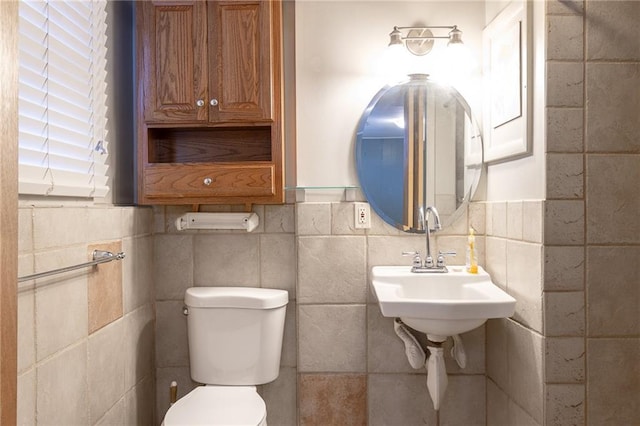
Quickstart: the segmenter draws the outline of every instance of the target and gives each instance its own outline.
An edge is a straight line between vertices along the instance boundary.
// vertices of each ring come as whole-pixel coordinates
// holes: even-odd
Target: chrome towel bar
[[[75,265],[57,269],[25,276],[18,278],[18,282],[26,281],[66,272],[113,261],[114,260],[120,260],[125,258],[125,253],[121,252],[116,254],[108,251],[94,250],[93,255],[93,260],[85,263]]]

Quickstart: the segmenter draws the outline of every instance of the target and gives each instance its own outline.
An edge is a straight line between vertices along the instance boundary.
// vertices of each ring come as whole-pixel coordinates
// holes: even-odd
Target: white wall
[[[532,156],[488,166],[487,170],[486,201],[545,199],[545,116],[545,17],[544,2],[538,1],[532,1],[533,12],[528,24],[532,26],[533,63],[530,69],[533,73],[533,130],[532,134],[533,142],[533,151]],[[486,9],[487,25],[509,2],[500,1],[498,2],[487,2]]]
[[[463,32],[464,43],[474,52],[481,52],[481,33],[484,23],[484,3],[477,1],[466,2],[330,1],[304,1],[296,3],[297,186],[358,186],[353,153],[355,132],[361,115],[371,99],[386,82],[380,71],[393,26],[430,25],[458,25]],[[472,105],[478,105],[477,99],[468,99]],[[480,69],[479,56],[476,69]]]
[[[467,99],[479,120],[481,111],[480,84],[482,33],[485,24],[507,4],[502,1],[486,3],[482,1],[433,1],[411,2],[385,1],[302,1],[296,3],[296,53],[297,187],[358,186],[354,155],[355,131],[362,113],[375,93],[387,82],[381,72],[389,33],[394,26],[427,25],[458,25],[464,33],[462,37],[476,59],[474,71],[466,86],[457,87]],[[534,156],[488,167],[486,195],[488,200],[537,199],[544,198],[544,65],[544,2],[534,2],[535,15],[534,24],[535,62],[543,66],[535,66],[534,111],[542,112],[535,115]]]

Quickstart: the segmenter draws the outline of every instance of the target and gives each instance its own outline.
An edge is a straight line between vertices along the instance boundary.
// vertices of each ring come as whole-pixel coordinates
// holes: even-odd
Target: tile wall
[[[296,261],[294,205],[288,204],[276,206],[253,206],[260,219],[260,226],[250,233],[243,231],[176,231],[175,220],[190,209],[170,206],[154,208],[155,218],[154,256],[156,291],[156,356],[155,360],[157,381],[156,410],[158,420],[162,419],[169,405],[169,387],[172,380],[178,381],[178,397],[182,396],[198,385],[190,379],[186,318],[183,314],[184,294],[187,288],[193,286],[246,286],[283,289],[288,291],[290,300],[287,309],[280,375],[275,382],[261,386],[260,391],[267,404],[269,425],[296,425]],[[215,207],[209,206],[210,211],[217,211]]]
[[[544,315],[543,306],[543,205],[543,201],[507,201],[486,203],[486,268],[495,283],[503,288],[516,299],[515,314],[510,319],[489,320],[486,327],[487,408],[487,425],[543,425],[544,385],[544,356],[545,352],[543,332]]]
[[[89,261],[93,248],[121,249],[127,254],[124,260],[19,284],[18,300],[18,424],[33,425],[83,424],[87,425],[110,424],[132,425],[153,423],[154,383],[153,359],[154,341],[154,293],[152,277],[152,214],[151,209],[103,207],[35,207],[22,203],[19,209],[19,276]]]
[[[547,199],[545,213],[545,282],[546,390],[545,420],[548,425],[580,424],[637,424],[640,414],[640,313],[640,192],[637,185],[640,180],[640,73],[640,3],[635,1],[586,1],[569,2],[553,1],[547,4],[547,78],[557,85],[549,90],[547,99]]]
[[[353,229],[354,205],[349,202],[296,203],[298,286],[298,389],[299,425],[351,424],[355,425],[432,424],[485,425],[485,331],[483,326],[463,336],[469,362],[465,369],[460,369],[446,350],[449,386],[438,420],[427,390],[425,369],[413,370],[407,361],[402,341],[393,332],[393,319],[383,317],[369,287],[368,271],[375,265],[410,265],[410,259],[401,255],[402,251],[424,250],[425,236],[404,234],[387,225],[374,214],[372,228],[368,230]],[[484,231],[484,204],[477,204],[452,227],[437,236],[436,249],[455,249],[459,255],[449,260],[449,264],[464,264],[466,236],[469,222],[481,235]],[[480,235],[477,246],[484,247],[483,239]],[[481,249],[479,256],[481,265],[485,257]]]
[[[155,208],[155,244],[157,329],[156,334],[157,416],[161,419],[168,407],[169,384],[173,379],[179,382],[179,397],[197,385],[190,380],[185,318],[182,314],[184,291],[190,286],[254,286],[286,289],[290,292],[280,376],[274,383],[262,386],[260,390],[267,403],[269,423],[274,425],[381,424],[435,424],[436,416],[427,392],[425,370],[412,370],[406,359],[403,344],[394,333],[391,319],[383,318],[367,284],[370,266],[382,264],[407,265],[411,260],[401,256],[402,251],[423,249],[425,238],[401,233],[383,223],[375,214],[372,230],[353,229],[354,204],[349,202],[305,202],[280,206],[254,206],[263,223],[251,235],[243,231],[175,231],[175,218],[188,210],[177,207]],[[484,425],[485,415],[485,329],[480,328],[463,336],[468,356],[468,365],[463,371],[447,353],[449,388],[441,415],[441,424]],[[456,249],[459,255],[449,261],[452,265],[464,263],[467,224],[471,223],[481,234],[484,229],[484,204],[477,204],[451,230],[437,237],[437,244],[444,249]],[[457,409],[461,400],[465,404],[466,410]],[[484,251],[480,250],[480,262],[484,261]],[[481,235],[477,244],[484,246]]]

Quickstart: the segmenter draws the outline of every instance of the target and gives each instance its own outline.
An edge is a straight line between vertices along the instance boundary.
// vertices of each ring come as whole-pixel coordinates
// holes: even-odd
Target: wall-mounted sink
[[[486,271],[479,267],[477,274],[470,274],[461,266],[448,266],[449,272],[440,274],[419,274],[410,272],[411,266],[377,266],[372,268],[371,278],[374,292],[384,317],[400,317],[404,323],[417,330],[426,333],[431,341],[444,341],[446,337],[467,332],[482,325],[487,319],[508,317],[514,314],[516,300],[494,284]]]

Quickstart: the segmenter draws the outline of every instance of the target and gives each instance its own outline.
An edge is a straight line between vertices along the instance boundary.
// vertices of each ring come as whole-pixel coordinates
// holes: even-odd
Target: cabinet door
[[[144,119],[148,122],[204,121],[208,118],[207,79],[207,26],[206,3],[197,1],[148,1],[138,2],[139,24],[143,26],[139,32],[142,38],[140,46],[143,52],[138,71],[142,76],[143,86]]]
[[[271,27],[271,1],[241,1],[217,1],[209,3],[209,14],[210,92],[211,96],[210,121],[220,122],[272,120],[271,103],[272,55],[272,31],[280,31]]]

